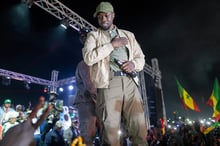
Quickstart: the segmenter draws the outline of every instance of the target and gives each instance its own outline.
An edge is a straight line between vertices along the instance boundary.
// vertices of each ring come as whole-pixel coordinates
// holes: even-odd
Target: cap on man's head
[[[96,17],[99,12],[109,13],[110,12],[114,12],[114,9],[111,3],[107,2],[101,2],[96,8],[96,10],[94,14],[93,15],[94,19]]]
[[[57,128],[62,128],[63,127],[63,123],[61,121],[57,121],[55,125],[56,125]]]
[[[11,100],[9,99],[5,99],[4,102],[4,104],[11,103]]]

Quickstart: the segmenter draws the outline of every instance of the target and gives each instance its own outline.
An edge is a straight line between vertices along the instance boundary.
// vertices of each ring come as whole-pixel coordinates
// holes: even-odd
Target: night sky
[[[206,117],[212,115],[212,108],[205,104],[211,94],[213,87],[215,77],[220,78],[220,0],[171,0],[165,1],[161,0],[153,1],[146,1],[142,0],[138,1],[116,0],[112,0],[116,15],[115,24],[120,28],[126,29],[133,32],[141,46],[146,57],[146,62],[150,64],[152,58],[157,58],[159,62],[159,66],[162,73],[162,85],[167,115],[171,117],[174,110],[181,115],[196,117]],[[34,5],[29,9],[18,0],[1,0],[0,16],[1,20],[0,27],[1,36],[0,43],[0,47],[1,51],[0,56],[0,68],[45,79],[50,80],[52,70],[59,70],[59,79],[67,78],[74,75],[77,63],[82,59],[81,46],[78,37],[78,32],[72,28],[65,30],[59,26],[60,21],[44,10]],[[0,101],[3,101],[5,97],[11,98],[15,103],[22,102],[26,105],[28,101],[33,101],[39,97],[42,93],[41,87],[33,85],[30,91],[25,90],[19,81],[12,81],[11,86],[6,86],[0,85]],[[92,24],[97,27],[97,21],[92,16],[96,7],[100,1],[96,0],[89,1],[85,0],[76,1],[74,0],[59,0],[62,3]],[[174,76],[177,77],[182,85],[194,99],[201,109],[201,113],[196,112],[183,109],[179,97]]]

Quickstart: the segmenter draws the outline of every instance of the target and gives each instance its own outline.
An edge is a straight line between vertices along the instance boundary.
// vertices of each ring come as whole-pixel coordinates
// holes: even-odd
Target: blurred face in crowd
[[[10,108],[11,107],[11,103],[5,103],[4,106],[6,108]]]
[[[200,130],[201,132],[205,131],[206,127],[204,126],[206,125],[200,124]]]
[[[69,117],[66,113],[64,116],[65,121],[68,121],[69,119]]]
[[[19,106],[15,109],[18,111],[22,111],[22,106]]]
[[[77,120],[73,120],[72,122],[72,126],[78,128],[79,126],[79,121]]]
[[[16,122],[17,118],[15,117],[13,117],[9,119],[9,121],[12,125],[13,124]]]

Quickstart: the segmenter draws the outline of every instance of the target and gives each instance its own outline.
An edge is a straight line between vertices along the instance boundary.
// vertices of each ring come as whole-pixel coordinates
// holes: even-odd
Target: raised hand
[[[43,107],[45,99],[43,96],[41,96],[37,105],[35,106],[30,115],[26,121],[16,126],[9,129],[5,135],[0,143],[0,146],[34,146],[35,144],[33,137],[34,135],[35,130],[38,128],[43,121],[49,114],[53,107],[52,105],[48,104],[48,106],[47,108],[40,117],[36,123],[32,123],[32,119],[36,116],[38,110],[42,107]]]

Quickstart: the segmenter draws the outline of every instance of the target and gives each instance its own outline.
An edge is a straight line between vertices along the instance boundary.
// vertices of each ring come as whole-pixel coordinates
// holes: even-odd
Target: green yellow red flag
[[[208,105],[213,107],[213,112],[212,117],[215,118],[220,116],[220,89],[219,85],[218,80],[219,79],[215,78],[213,89],[211,95],[209,99],[206,103]]]
[[[176,81],[178,89],[179,94],[182,104],[184,108],[185,109],[189,109],[199,112],[201,111],[193,99],[188,93],[182,86],[178,80],[176,78]]]

